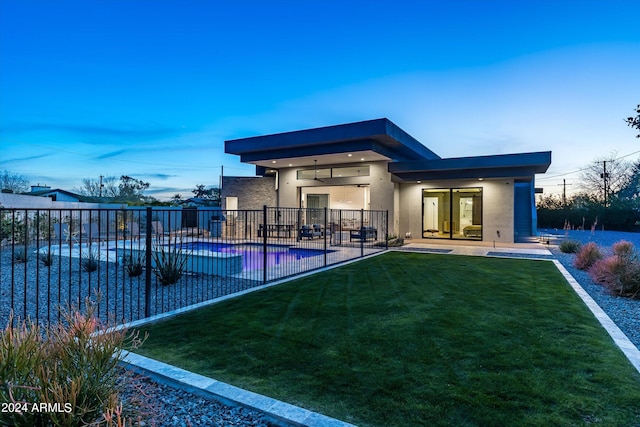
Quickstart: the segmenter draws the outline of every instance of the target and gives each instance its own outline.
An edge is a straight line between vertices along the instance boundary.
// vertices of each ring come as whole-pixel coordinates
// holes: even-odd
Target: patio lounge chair
[[[377,229],[371,226],[364,226],[357,230],[350,230],[350,241],[356,240],[359,241],[366,241],[370,239],[377,240]]]
[[[84,238],[89,240],[90,243],[95,241],[100,242],[107,239],[107,235],[100,233],[98,223],[85,223],[82,225],[83,231],[81,235],[81,239]]]
[[[126,225],[127,235],[130,240],[139,240],[141,235],[138,223],[136,222],[127,222]]]
[[[53,223],[53,228],[55,236],[54,235],[53,241],[57,244],[68,243],[72,242],[79,243],[77,238],[76,233],[71,233],[69,230],[69,224],[65,223]]]
[[[152,221],[151,223],[153,232],[153,236],[157,237],[155,238],[166,237],[164,236],[170,237],[172,233],[164,231],[163,223],[160,221]]]
[[[307,237],[308,239],[312,239],[316,237],[321,238],[323,235],[322,226],[318,224],[311,225],[302,225],[299,234],[299,238]]]

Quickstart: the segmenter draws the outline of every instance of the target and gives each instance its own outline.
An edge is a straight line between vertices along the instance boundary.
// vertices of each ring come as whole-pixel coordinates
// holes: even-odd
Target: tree
[[[640,104],[638,104],[635,111],[638,114],[634,117],[632,116],[625,119],[625,122],[627,122],[628,126],[640,131]],[[640,138],[640,132],[636,137],[636,138]]]
[[[85,196],[109,198],[114,198],[119,195],[119,191],[117,178],[114,176],[108,176],[106,177],[102,176],[96,179],[90,178],[86,178],[82,180],[82,186],[74,189],[74,191]]]
[[[624,188],[628,183],[631,177],[632,168],[629,162],[615,158],[617,153],[613,153],[609,156],[596,159],[595,162],[581,173],[581,186],[584,191],[588,193],[600,195],[603,205],[608,205],[612,195],[616,194]]]
[[[183,200],[183,198],[181,194],[177,193],[172,196],[170,200],[170,201],[172,205],[180,205],[180,204]]]
[[[29,191],[30,182],[26,176],[16,173],[5,170],[0,174],[0,190],[6,191],[10,191],[14,193],[21,193]]]
[[[83,186],[74,190],[82,195],[111,200],[111,201],[131,203],[157,203],[155,198],[143,195],[143,191],[149,188],[150,183],[139,180],[129,176],[123,175],[119,180],[114,176],[102,177],[101,175],[98,179],[88,178],[82,180]]]
[[[640,161],[635,162],[629,173],[629,178],[627,182],[618,193],[618,197],[622,199],[628,200],[632,200],[638,202],[640,199]]]
[[[221,195],[219,187],[211,187],[206,190],[205,185],[196,185],[196,188],[191,192],[196,196],[194,197],[209,200],[213,204],[220,205]]]
[[[150,183],[139,180],[129,176],[124,175],[120,177],[120,182],[118,186],[119,192],[117,198],[123,201],[138,201],[143,199],[143,192],[150,187]]]

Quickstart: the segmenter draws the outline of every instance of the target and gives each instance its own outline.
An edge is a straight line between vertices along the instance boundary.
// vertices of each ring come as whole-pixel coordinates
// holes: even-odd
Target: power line
[[[585,167],[580,169],[569,172],[554,175],[548,176],[544,176],[536,179],[536,181],[540,181],[553,179],[584,171],[589,169],[591,167]],[[633,155],[640,153],[640,150],[612,159],[608,159],[607,161],[613,161],[620,160]]]

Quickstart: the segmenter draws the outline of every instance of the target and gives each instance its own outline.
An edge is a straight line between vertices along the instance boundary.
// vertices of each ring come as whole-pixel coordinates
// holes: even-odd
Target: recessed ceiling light
[[[289,163],[288,166],[291,167],[292,165],[293,164]]]
[[[419,180],[418,179],[417,184],[420,184],[422,182]]]
[[[275,164],[276,162],[277,161],[273,160],[272,163]]]
[[[362,158],[359,160],[363,161],[366,159]]]
[[[352,153],[351,155],[349,152],[348,157],[352,157]]]

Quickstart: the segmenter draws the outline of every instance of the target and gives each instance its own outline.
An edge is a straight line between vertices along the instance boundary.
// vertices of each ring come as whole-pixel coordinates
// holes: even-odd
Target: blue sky
[[[563,178],[577,187],[580,174],[572,173],[613,152],[632,161],[639,158],[640,141],[623,121],[640,101],[639,1],[488,1],[296,1],[30,0],[0,0],[0,169],[25,174],[32,182],[70,190],[81,185],[82,178],[129,175],[152,183],[148,194],[164,200],[177,192],[188,197],[197,184],[217,185],[222,165],[225,175],[252,175],[255,169],[224,153],[224,140],[383,117],[390,119],[442,157],[552,150],[554,162],[546,175],[537,178],[546,193],[560,193]]]

